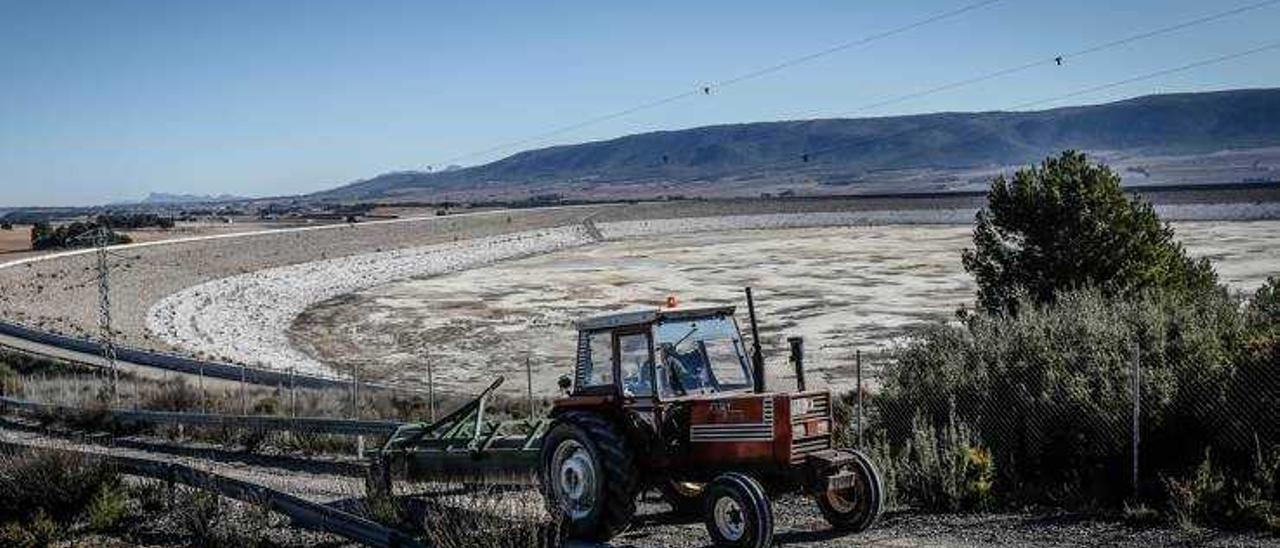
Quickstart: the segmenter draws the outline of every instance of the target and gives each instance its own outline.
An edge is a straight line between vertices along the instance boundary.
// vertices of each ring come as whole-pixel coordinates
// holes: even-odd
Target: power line
[[[1011,75],[1044,65],[1062,65],[1067,61],[1128,44],[1189,28],[1273,5],[1280,4],[1280,0],[1267,0],[1211,14],[1163,27],[1158,28],[1076,50],[1068,53],[1035,59],[1022,64],[1011,66],[968,78],[943,84],[930,88],[867,104],[852,110],[836,113],[834,117],[842,117],[899,103]],[[822,114],[810,113],[799,117],[809,117]]]
[[[731,77],[714,84],[706,85],[687,91],[667,96],[614,112],[595,117],[548,131],[481,150],[452,157],[443,161],[446,165],[464,159],[523,145],[642,111],[652,109],[684,99],[722,89],[842,51],[863,46],[937,22],[973,11],[1001,1],[997,0],[982,0],[859,39],[835,45],[819,51],[782,61],[778,63]]]
[[[1280,48],[1280,40],[1261,46],[1188,63],[1106,83],[1084,88],[1063,94],[1016,104],[1003,110],[1014,111],[1042,105],[1121,86],[1220,63]],[[798,163],[809,163],[811,159],[829,153],[942,127],[947,124],[939,122],[910,128],[889,134],[836,145],[822,149],[806,151],[796,157],[752,166],[756,170],[765,169]]]

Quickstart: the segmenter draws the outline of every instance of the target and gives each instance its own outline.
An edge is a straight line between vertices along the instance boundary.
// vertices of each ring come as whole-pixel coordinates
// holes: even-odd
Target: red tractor
[[[767,391],[750,289],[746,290],[753,337],[752,353],[747,352],[732,307],[685,309],[671,307],[590,318],[578,322],[577,360],[572,378],[560,379],[567,396],[555,401],[550,426],[542,436],[538,470],[540,484],[553,515],[561,516],[570,537],[604,541],[625,530],[633,518],[639,492],[656,486],[677,513],[700,514],[713,541],[720,546],[759,547],[771,545],[773,534],[772,496],[797,490],[813,496],[827,521],[838,530],[857,532],[872,526],[881,511],[882,483],[872,462],[858,451],[832,447],[832,395],[827,391],[805,391],[802,344],[793,339],[792,350],[798,385],[796,392]]]

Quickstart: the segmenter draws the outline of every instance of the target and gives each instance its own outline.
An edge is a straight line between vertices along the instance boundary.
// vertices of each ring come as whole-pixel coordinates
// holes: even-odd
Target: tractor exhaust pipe
[[[745,290],[748,307],[749,318],[753,341],[753,346],[751,359],[753,368],[754,390],[757,394],[765,392],[765,376],[764,365],[760,342],[760,338],[751,287],[746,287]]]
[[[805,374],[803,362],[804,358],[803,338],[799,336],[794,336],[787,339],[790,347],[791,360],[795,368],[796,386],[798,392],[804,392],[806,388]]]

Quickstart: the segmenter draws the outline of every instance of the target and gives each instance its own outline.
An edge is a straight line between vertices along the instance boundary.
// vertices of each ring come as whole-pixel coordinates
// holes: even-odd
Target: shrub
[[[37,511],[29,522],[9,522],[0,528],[0,545],[17,548],[44,548],[50,546],[60,538],[62,528],[43,511]]]
[[[142,408],[154,410],[184,412],[196,410],[200,405],[201,394],[183,378],[178,377],[160,383],[155,390],[148,392],[142,403]]]
[[[86,511],[86,515],[89,530],[97,532],[108,532],[116,529],[126,514],[128,500],[124,489],[118,484],[104,484],[90,502]]]
[[[1203,462],[1188,476],[1182,479],[1166,479],[1170,502],[1175,516],[1184,527],[1192,528],[1203,525],[1241,529],[1268,529],[1274,533],[1280,533],[1280,484],[1276,483],[1280,475],[1280,459],[1275,451],[1267,457],[1260,451],[1252,469],[1245,477],[1224,469],[1213,461],[1210,453],[1206,451]]]
[[[23,385],[19,376],[7,363],[0,362],[0,395],[11,396],[21,394]]]
[[[36,223],[31,230],[31,246],[33,250],[41,250],[59,248],[86,247],[97,244],[92,234],[102,226],[94,222],[82,222],[78,221],[69,224],[56,227],[52,227],[47,223]],[[131,243],[131,238],[107,228],[106,233],[108,245],[113,245]]]
[[[140,511],[145,514],[155,514],[163,511],[167,508],[170,495],[170,486],[161,481],[155,480],[143,480],[129,485],[126,491],[128,498],[136,502]]]
[[[989,451],[982,447],[970,429],[964,423],[953,421],[940,429],[922,417],[914,421],[914,436],[894,458],[896,462],[893,488],[898,492],[897,496],[906,500],[925,510],[953,512],[988,508],[992,503],[993,462]]]
[[[175,503],[173,514],[181,528],[186,533],[199,545],[209,546],[217,544],[220,539],[217,532],[217,526],[223,515],[223,506],[220,498],[217,494],[195,489],[184,489],[179,494]]]
[[[116,471],[105,463],[73,454],[49,451],[30,451],[21,453],[10,453],[0,457],[0,521],[28,519],[42,512],[56,520],[64,520],[81,514],[95,495],[108,486],[118,486],[120,479]]]
[[[938,430],[949,424],[952,402],[959,422],[969,425],[993,455],[996,491],[1017,500],[1054,503],[1118,502],[1130,494],[1129,461],[1132,402],[1132,344],[1141,343],[1143,470],[1170,472],[1192,469],[1209,447],[1234,467],[1249,462],[1257,439],[1269,444],[1275,442],[1274,401],[1280,399],[1274,367],[1252,371],[1238,362],[1245,331],[1237,301],[1215,292],[1194,297],[1153,294],[1129,301],[1114,301],[1097,290],[1062,293],[1055,305],[1037,307],[1026,301],[1019,316],[977,315],[962,326],[930,326],[895,351],[894,362],[886,368],[883,392],[871,401],[889,442],[899,449],[912,440],[918,427],[911,420],[918,415]],[[1143,479],[1154,484],[1156,476],[1148,473]]]
[[[1125,297],[1150,288],[1195,292],[1213,289],[1218,279],[1206,259],[1192,260],[1174,239],[1172,228],[1159,219],[1150,203],[1126,196],[1120,185],[1120,177],[1103,164],[1091,164],[1084,154],[1068,151],[1037,166],[1019,170],[1010,182],[1002,174],[993,181],[988,196],[988,206],[977,214],[973,248],[963,253],[964,268],[976,278],[980,306],[990,312],[1013,311],[1022,297],[1038,304],[1053,302],[1057,292],[1094,286],[1110,297]]]

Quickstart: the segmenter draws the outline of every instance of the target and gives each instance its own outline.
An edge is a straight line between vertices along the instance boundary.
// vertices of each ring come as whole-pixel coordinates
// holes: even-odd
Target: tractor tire
[[[559,416],[544,438],[540,456],[540,484],[549,513],[559,521],[564,534],[570,538],[600,542],[605,542],[625,530],[634,517],[639,486],[639,475],[632,452],[619,428],[602,416],[591,412],[572,411]]]
[[[852,462],[843,466],[825,471],[827,475],[845,471],[851,472],[855,477],[855,485],[847,489],[817,493],[815,497],[823,516],[834,529],[847,532],[861,532],[871,527],[881,514],[883,499],[883,489],[881,477],[872,462],[861,452],[854,450],[841,450],[850,454],[853,458]]]
[[[749,476],[737,473],[726,473],[718,477],[706,487],[703,498],[704,518],[706,527],[714,545],[735,548],[764,548],[772,545],[774,529],[773,514],[770,500],[761,485]]]
[[[702,510],[702,497],[706,489],[704,484],[666,480],[659,483],[658,488],[662,495],[663,500],[671,506],[673,515],[681,516],[698,516]]]

